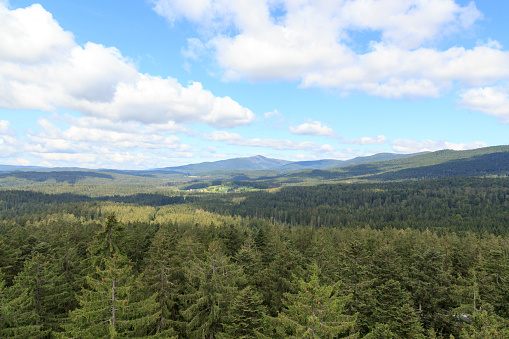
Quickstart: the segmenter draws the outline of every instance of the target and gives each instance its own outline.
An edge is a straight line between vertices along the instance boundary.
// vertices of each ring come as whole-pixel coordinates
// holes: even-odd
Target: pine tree
[[[339,283],[322,286],[319,281],[320,271],[316,265],[313,265],[312,272],[309,282],[300,279],[297,283],[299,288],[297,294],[285,293],[284,308],[278,315],[277,320],[277,332],[285,338],[334,338],[351,336],[356,319],[356,317],[345,314],[345,307],[348,297],[341,297],[338,293]]]

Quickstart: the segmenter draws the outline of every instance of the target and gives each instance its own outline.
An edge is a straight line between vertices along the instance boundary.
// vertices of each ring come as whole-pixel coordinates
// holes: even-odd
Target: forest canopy
[[[203,338],[285,338],[289,337],[330,338],[506,338],[509,334],[509,246],[507,234],[509,195],[509,178],[444,178],[430,180],[384,183],[329,184],[222,194],[183,192],[171,194],[160,192],[126,195],[94,196],[14,190],[0,190],[0,336],[26,338],[110,338],[114,337]]]

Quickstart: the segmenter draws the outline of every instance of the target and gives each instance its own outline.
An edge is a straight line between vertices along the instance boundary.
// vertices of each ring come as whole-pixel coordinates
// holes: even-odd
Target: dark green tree
[[[226,320],[224,325],[225,331],[222,335],[223,338],[240,338],[244,339],[251,338],[256,338],[258,334],[262,331],[262,320],[265,313],[265,308],[262,304],[262,299],[249,285],[239,292],[237,296],[233,301],[229,310],[228,319]]]
[[[184,297],[187,302],[187,307],[182,313],[187,322],[188,334],[189,338],[215,338],[225,332],[224,324],[228,318],[228,314],[231,303],[236,297],[238,293],[238,286],[244,283],[245,278],[241,268],[236,264],[231,262],[229,258],[223,254],[217,242],[212,242],[203,260],[197,259],[190,263],[189,269],[187,273],[188,281],[191,289]]]
[[[35,253],[31,259],[26,260],[23,270],[15,277],[13,286],[6,291],[5,300],[5,305],[2,309],[3,321],[4,325],[0,332],[1,336],[7,338],[44,338],[51,333],[51,323],[55,316],[54,309],[50,306],[54,306],[54,291],[55,278],[50,268],[50,264],[43,254],[39,253]]]
[[[139,290],[141,298],[151,296],[156,299],[157,307],[155,310],[156,314],[150,316],[157,319],[150,330],[150,333],[169,337],[175,334],[173,328],[180,322],[179,307],[179,286],[183,278],[182,266],[177,262],[176,249],[178,238],[176,229],[171,230],[167,227],[162,227],[156,234],[148,253],[145,262],[145,268],[140,279],[143,283],[143,288]]]
[[[485,310],[473,312],[471,321],[463,326],[460,336],[461,339],[483,339],[487,338],[494,339],[502,339],[509,338],[509,323],[507,319],[504,319],[498,316],[491,311]]]

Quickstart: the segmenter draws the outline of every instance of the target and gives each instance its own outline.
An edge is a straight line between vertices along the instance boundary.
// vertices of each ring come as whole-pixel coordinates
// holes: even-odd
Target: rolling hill
[[[182,187],[207,186],[206,182],[229,182],[231,187],[239,187],[244,184],[254,188],[269,188],[284,185],[314,184],[326,182],[357,181],[391,181],[414,180],[449,177],[457,177],[504,176],[509,175],[509,146],[496,146],[464,151],[443,150],[434,152],[404,155],[388,153],[384,153],[366,157],[360,157],[345,161],[329,159],[293,162],[279,159],[273,159],[262,156],[239,158],[181,166],[141,171],[128,171],[104,169],[96,170],[73,168],[11,168],[7,166],[3,167],[4,172],[0,174],[0,187],[28,187],[32,185],[84,184],[91,185],[126,185],[160,187]]]

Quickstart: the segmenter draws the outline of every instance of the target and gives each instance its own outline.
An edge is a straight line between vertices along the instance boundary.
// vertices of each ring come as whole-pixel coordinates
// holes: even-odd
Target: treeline
[[[49,194],[31,191],[17,190],[2,190],[0,193],[0,220],[14,220],[18,223],[30,216],[39,214],[39,218],[44,218],[46,215],[58,213],[70,213],[79,218],[84,216],[92,219],[103,216],[99,213],[90,213],[91,206],[98,206],[99,203],[110,202],[133,204],[141,206],[162,206],[188,203],[196,200],[196,196],[188,196],[178,195],[170,196],[162,194],[152,193],[140,193],[126,196],[122,195],[105,196],[92,198],[88,196],[67,193],[55,194]]]
[[[182,208],[153,208],[111,204],[99,207],[103,213],[118,209],[119,215],[110,214],[97,221],[69,214],[34,216],[24,225],[6,224],[0,233],[0,337],[37,338],[111,338],[115,337],[160,338],[286,338],[290,337],[333,338],[507,338],[509,334],[509,237],[465,233],[462,237],[452,232],[441,235],[429,230],[313,227],[284,225],[263,219],[222,217],[202,211]]]
[[[253,192],[241,195],[203,196],[195,204],[201,208],[216,213],[269,219],[277,223],[318,227],[369,227],[374,229],[395,228],[404,229],[433,230],[441,234],[451,232],[461,233],[466,231],[504,235],[508,234],[509,216],[507,210],[509,203],[509,178],[449,178],[408,182],[379,183],[336,184],[296,187],[286,187],[273,192],[267,191]]]
[[[0,178],[6,178],[11,177],[16,178],[23,179],[36,182],[42,182],[50,180],[54,180],[58,183],[67,182],[71,184],[77,183],[77,182],[86,178],[98,178],[102,179],[115,180],[111,175],[103,173],[87,171],[63,171],[41,172],[29,172],[13,172],[2,174],[0,174]]]

